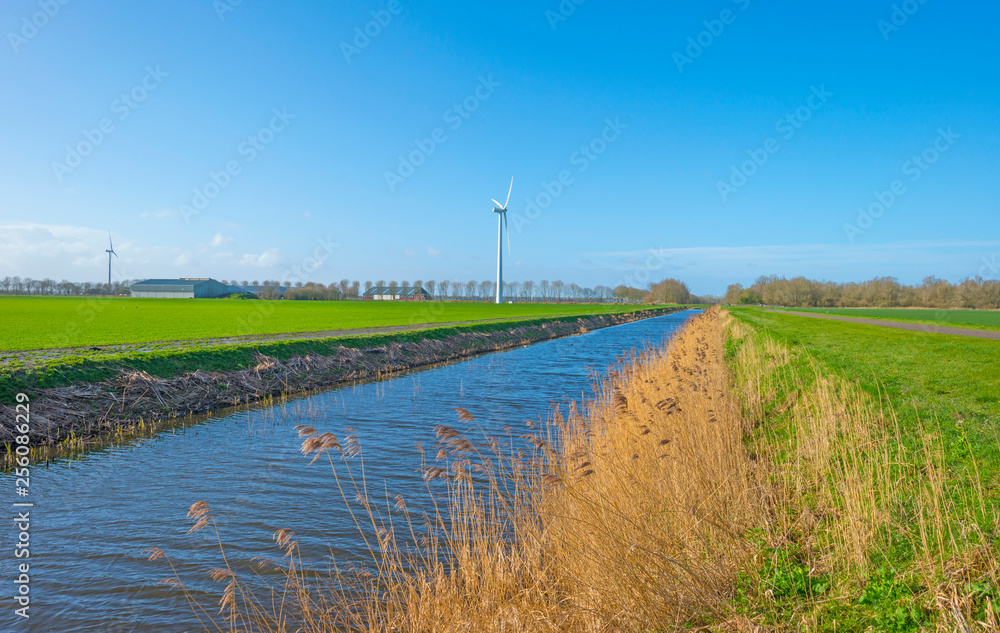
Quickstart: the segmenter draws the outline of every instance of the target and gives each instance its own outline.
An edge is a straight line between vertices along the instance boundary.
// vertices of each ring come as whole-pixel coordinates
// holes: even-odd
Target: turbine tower
[[[110,292],[112,281],[111,276],[112,268],[111,270],[112,258],[112,254],[114,257],[118,257],[117,253],[113,250],[113,244],[110,232],[109,230],[109,249],[105,249],[109,256],[109,265],[108,278],[109,292]]]
[[[496,199],[491,199],[495,206],[493,212],[498,213],[498,248],[497,271],[496,303],[499,304],[503,303],[503,297],[502,256],[502,250],[503,234],[507,227],[507,208],[512,190],[513,182],[512,178],[507,198],[505,203],[501,205]],[[508,249],[508,253],[510,254],[509,230],[507,235]]]

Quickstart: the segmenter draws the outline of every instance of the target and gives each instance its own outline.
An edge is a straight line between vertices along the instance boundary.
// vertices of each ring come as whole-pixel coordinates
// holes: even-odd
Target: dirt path
[[[935,333],[983,338],[1000,340],[1000,331],[992,331],[929,325],[925,324],[910,323],[880,320],[857,317],[848,317],[781,310],[776,312],[808,317],[875,325],[912,331]]]

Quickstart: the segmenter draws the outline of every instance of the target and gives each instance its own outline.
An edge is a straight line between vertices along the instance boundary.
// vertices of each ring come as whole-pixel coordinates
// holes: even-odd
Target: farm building
[[[424,300],[430,297],[429,293],[421,287],[409,287],[405,288],[399,287],[393,289],[388,286],[375,286],[364,293],[364,299],[371,300]]]
[[[245,290],[236,286],[230,286],[208,278],[183,278],[179,279],[150,279],[131,284],[131,293],[132,297],[175,298],[217,298]]]
[[[252,285],[241,288],[238,292],[245,292],[253,294],[260,298],[281,299],[289,288],[285,286],[277,285]]]

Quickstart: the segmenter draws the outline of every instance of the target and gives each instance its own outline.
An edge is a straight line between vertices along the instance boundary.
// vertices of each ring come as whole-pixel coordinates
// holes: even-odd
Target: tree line
[[[804,277],[788,278],[774,276],[761,276],[749,288],[737,283],[729,286],[723,301],[728,304],[773,305],[792,307],[903,307],[993,309],[1000,309],[1000,279],[968,278],[957,284],[932,276],[926,277],[920,285],[903,285],[894,277],[879,277],[859,283],[841,283],[811,280]]]
[[[44,279],[34,279],[30,277],[8,276],[0,278],[0,294],[84,296],[91,295],[114,295],[129,294],[132,280],[125,280],[113,281],[112,284],[87,282],[77,283],[65,280],[57,281],[48,278]]]
[[[345,279],[327,284],[316,282],[297,282],[273,280],[222,279],[223,284],[256,289],[256,294],[264,299],[319,300],[342,300],[361,299],[374,287],[381,286],[394,294],[414,288],[423,288],[431,299],[471,301],[486,301],[495,297],[496,283],[488,280],[459,282],[427,280],[399,281],[361,281]],[[504,282],[504,298],[511,301],[583,301],[604,302],[613,301],[642,302],[649,291],[622,287],[613,289],[607,286],[586,287],[560,280]],[[0,294],[17,295],[79,296],[98,295],[129,295],[131,284],[139,280],[119,280],[112,283],[75,282],[6,276],[0,279]]]
[[[422,288],[430,299],[468,301],[488,301],[496,297],[496,282],[489,280],[464,282],[445,280],[440,281],[419,279],[411,281],[381,280],[360,282],[355,280],[344,279],[328,284],[314,282],[297,282],[293,284],[289,281],[267,280],[263,282],[242,280],[222,280],[231,285],[257,288],[257,294],[264,299],[278,298],[308,300],[343,300],[360,299],[371,294],[372,289],[379,287],[388,290],[388,294],[405,294],[415,288]],[[572,301],[625,301],[629,299],[607,286],[584,287],[574,283],[566,283],[561,280],[542,280],[538,282],[530,281],[512,281],[503,283],[504,299],[517,302]]]

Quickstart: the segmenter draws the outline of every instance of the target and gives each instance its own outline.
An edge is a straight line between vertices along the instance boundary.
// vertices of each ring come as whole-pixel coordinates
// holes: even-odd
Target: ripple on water
[[[340,388],[258,409],[236,412],[119,446],[32,468],[32,630],[68,633],[99,631],[118,633],[201,630],[178,591],[156,583],[172,574],[164,561],[147,562],[142,549],[158,545],[171,557],[182,579],[208,609],[217,604],[221,585],[209,581],[206,570],[221,564],[214,534],[207,530],[189,536],[186,512],[193,502],[204,499],[213,508],[230,561],[243,568],[256,556],[281,557],[271,538],[277,528],[293,528],[306,558],[322,570],[335,554],[339,562],[364,561],[363,549],[325,461],[309,465],[299,452],[300,440],[292,427],[302,423],[344,438],[352,426],[361,444],[369,490],[375,498],[404,494],[412,512],[426,501],[416,442],[421,442],[433,458],[434,425],[445,423],[463,430],[470,425],[458,422],[453,407],[467,408],[487,432],[501,434],[505,424],[520,428],[524,420],[547,419],[553,406],[592,396],[593,374],[603,374],[623,352],[663,343],[693,311],[645,320],[420,371],[381,382]],[[14,559],[0,559],[0,578],[14,578]],[[0,533],[0,547],[9,548],[12,531]],[[0,474],[0,486],[10,491],[12,476]]]

